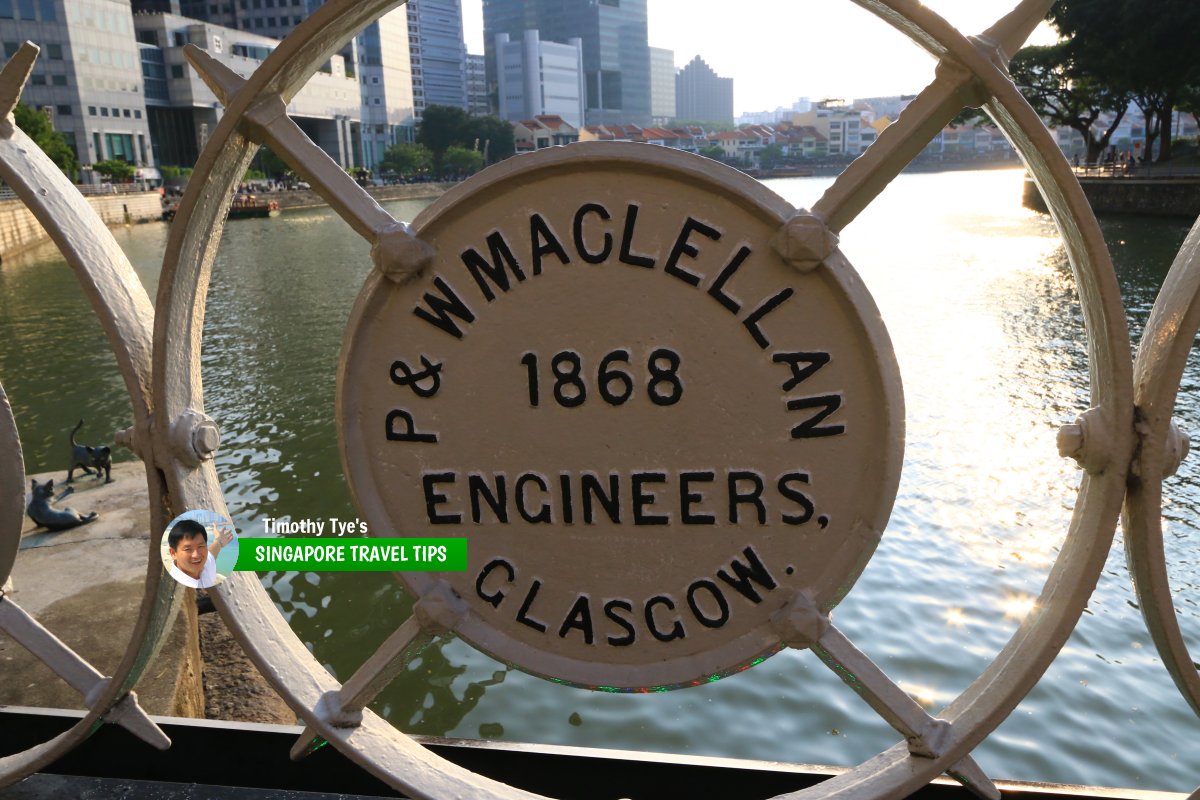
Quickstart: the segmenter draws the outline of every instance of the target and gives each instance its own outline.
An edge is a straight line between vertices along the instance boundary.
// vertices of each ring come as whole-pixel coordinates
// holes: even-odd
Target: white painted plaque
[[[457,633],[501,660],[558,681],[598,688],[642,690],[699,683],[744,668],[782,647],[768,619],[802,589],[827,611],[845,596],[873,553],[895,497],[903,446],[903,402],[893,353],[876,308],[852,267],[838,251],[806,273],[784,260],[770,243],[795,210],[758,182],[705,158],[647,145],[588,143],[519,156],[486,171],[448,193],[415,220],[413,229],[438,252],[431,269],[404,285],[372,272],[349,322],[339,378],[338,414],[345,466],[359,509],[375,535],[468,537],[468,572],[399,576],[419,596],[444,579],[471,608]]]

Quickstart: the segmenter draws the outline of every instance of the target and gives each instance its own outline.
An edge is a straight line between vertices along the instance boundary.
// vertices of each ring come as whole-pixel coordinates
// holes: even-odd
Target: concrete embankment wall
[[[1113,213],[1176,216],[1194,219],[1200,215],[1200,176],[1185,178],[1080,178],[1080,183],[1094,212],[1098,214]],[[1023,203],[1026,207],[1045,212],[1046,206],[1033,181],[1026,178]]]
[[[156,191],[122,194],[90,195],[86,198],[103,221],[109,226],[133,222],[141,222],[161,219],[162,208],[160,196]],[[25,205],[19,200],[2,200],[0,204],[0,259],[14,254],[49,240],[49,235]]]
[[[455,183],[417,183],[367,187],[367,192],[378,201],[383,202],[394,200],[437,198]],[[297,190],[259,195],[277,201],[282,210],[321,207],[328,205],[316,192],[309,190]]]

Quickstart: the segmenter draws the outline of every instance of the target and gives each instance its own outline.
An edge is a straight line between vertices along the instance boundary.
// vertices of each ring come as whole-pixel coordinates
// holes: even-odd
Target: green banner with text
[[[234,569],[238,571],[313,571],[317,572],[390,571],[465,571],[467,567],[467,540],[463,538],[409,538],[389,537],[367,538],[247,538],[240,539],[238,557]]]

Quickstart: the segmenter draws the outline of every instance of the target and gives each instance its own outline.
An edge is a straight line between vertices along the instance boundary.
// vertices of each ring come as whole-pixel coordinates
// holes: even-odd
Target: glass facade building
[[[573,38],[582,40],[586,98],[586,124],[629,123],[648,125],[651,121],[650,54],[648,43],[647,0],[483,0],[484,31],[489,87],[497,87],[496,36],[505,33],[514,41],[522,40],[526,30],[538,30],[542,41],[564,43]]]
[[[425,105],[452,106],[469,110],[466,81],[466,51],[463,36],[461,0],[409,0],[407,5],[408,30],[413,79],[413,97],[417,119],[421,118]]]

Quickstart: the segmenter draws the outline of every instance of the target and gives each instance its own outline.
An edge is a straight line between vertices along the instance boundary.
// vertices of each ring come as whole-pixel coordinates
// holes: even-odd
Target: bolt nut
[[[810,596],[802,590],[794,591],[789,603],[770,616],[771,628],[777,633],[784,644],[797,649],[806,649],[815,645],[828,630],[831,624],[828,615],[821,612]]]
[[[379,234],[371,249],[371,258],[376,268],[389,279],[402,285],[420,276],[432,264],[435,254],[434,249],[427,243],[415,236],[407,224],[401,223]]]
[[[1190,436],[1179,427],[1173,418],[1169,426],[1164,444],[1164,453],[1162,477],[1166,478],[1175,474],[1181,464],[1187,457],[1190,452]]]
[[[220,444],[220,432],[214,421],[206,415],[193,409],[187,409],[171,423],[168,436],[173,454],[187,466],[196,467],[207,460],[211,460]]]
[[[192,443],[194,451],[202,458],[211,457],[219,447],[221,438],[219,430],[211,419],[204,419],[192,432]]]
[[[1106,413],[1102,408],[1097,407],[1088,410],[1077,418],[1074,423],[1063,425],[1056,436],[1060,456],[1073,458],[1082,469],[1093,475],[1101,474],[1108,466],[1112,460],[1112,439]]]
[[[809,272],[822,264],[837,248],[839,240],[837,235],[831,231],[822,219],[808,212],[797,212],[771,240],[771,245],[785,261],[802,272]]]

